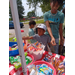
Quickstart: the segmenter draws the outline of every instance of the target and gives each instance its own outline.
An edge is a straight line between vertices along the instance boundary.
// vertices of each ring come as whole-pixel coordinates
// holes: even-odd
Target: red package
[[[11,47],[9,45],[9,49],[11,52]]]
[[[32,46],[31,46],[27,48],[29,49],[27,50],[31,51],[35,51],[36,49]]]
[[[41,51],[43,49],[41,48],[36,48],[36,51]]]

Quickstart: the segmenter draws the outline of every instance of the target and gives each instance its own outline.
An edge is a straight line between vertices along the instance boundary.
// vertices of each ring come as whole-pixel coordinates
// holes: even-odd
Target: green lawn
[[[43,18],[42,20],[38,20],[34,21],[37,23],[35,24],[43,23],[44,23],[44,22]],[[29,24],[29,22],[25,23],[23,24]]]
[[[9,42],[13,42],[13,39],[14,37],[10,38],[9,37]]]
[[[9,35],[12,35],[10,32]]]
[[[13,39],[14,37],[10,38],[9,37],[9,42],[14,42]],[[28,42],[29,43],[31,43],[29,39]]]
[[[36,24],[43,23],[45,23],[44,20],[36,20]]]

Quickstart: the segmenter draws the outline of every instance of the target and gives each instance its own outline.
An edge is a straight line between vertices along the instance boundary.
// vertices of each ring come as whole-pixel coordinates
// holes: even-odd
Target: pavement
[[[20,29],[25,31],[21,33],[22,37],[24,36],[28,36],[29,25],[24,23],[28,23],[30,21],[25,21],[27,22],[23,22],[24,26],[24,27]],[[16,29],[9,29],[9,35],[10,33],[9,38],[16,37],[15,30]],[[41,20],[43,19],[39,19],[37,20]],[[37,26],[37,25],[36,24],[36,26]]]
[[[24,24],[24,27],[20,29],[23,30],[25,31],[23,32],[21,32],[22,38],[24,36],[28,36],[29,25],[28,24]],[[15,29],[9,29],[9,35],[10,33],[9,38],[16,37]]]

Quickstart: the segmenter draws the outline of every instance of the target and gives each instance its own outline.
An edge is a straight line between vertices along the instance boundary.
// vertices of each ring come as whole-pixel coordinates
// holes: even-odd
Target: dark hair
[[[34,25],[36,25],[36,22],[34,21],[30,21],[29,24],[29,26]]]
[[[63,2],[63,0],[50,0],[50,2],[56,3],[57,1],[60,6]]]

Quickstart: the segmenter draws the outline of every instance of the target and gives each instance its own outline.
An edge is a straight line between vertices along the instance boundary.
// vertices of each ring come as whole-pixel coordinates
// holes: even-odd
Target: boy
[[[31,36],[35,35],[34,31],[33,30],[34,26],[35,28],[36,22],[34,21],[30,21],[29,24],[29,36]],[[37,41],[35,40],[31,40],[33,39],[30,40],[32,44],[33,43]]]
[[[44,14],[44,20],[46,24],[47,28],[46,32],[45,33],[45,34],[50,36],[52,46],[53,45],[54,45],[55,53],[59,54],[58,53],[59,39],[59,34],[60,36],[60,45],[63,45],[63,38],[62,29],[62,25],[64,21],[64,14],[61,12],[57,10],[62,3],[63,3],[62,0],[51,0],[50,7],[51,5],[51,10],[50,10]]]
[[[44,24],[40,24],[37,26],[38,34],[36,34],[32,36],[28,37],[23,37],[22,39],[24,40],[33,39],[37,40],[40,44],[41,42],[45,47],[45,49],[43,50],[48,51],[47,46],[48,44],[50,47],[50,40],[49,36],[44,34],[46,30],[46,26]],[[55,52],[53,51],[52,51],[53,53]],[[52,48],[52,50],[53,50],[53,49]]]

